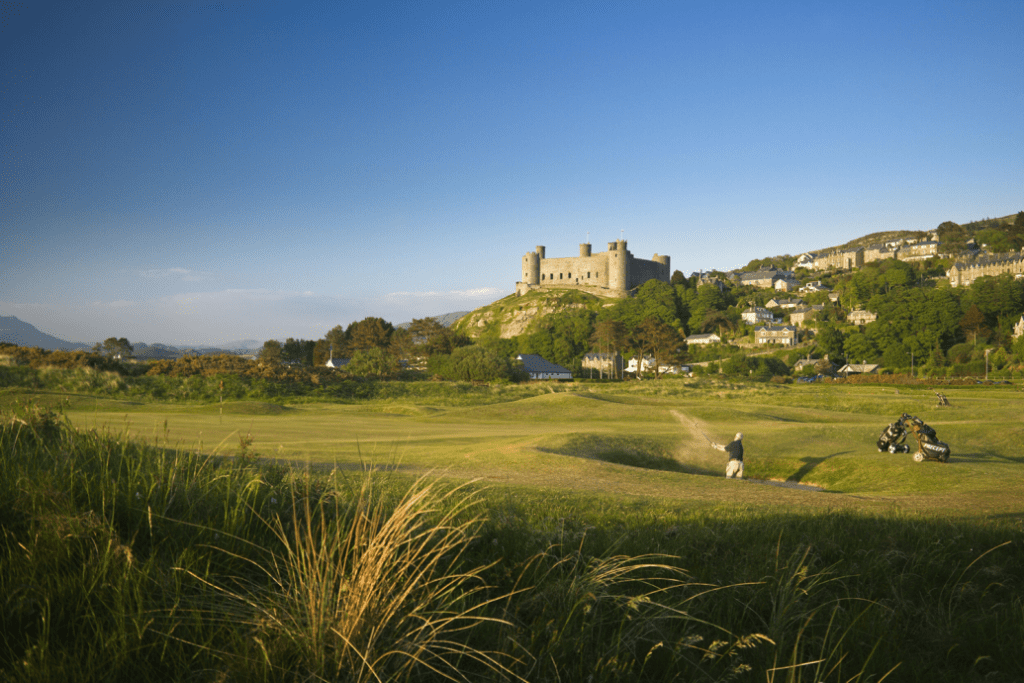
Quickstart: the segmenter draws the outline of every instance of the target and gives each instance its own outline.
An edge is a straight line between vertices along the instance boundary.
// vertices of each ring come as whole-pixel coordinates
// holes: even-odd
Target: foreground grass
[[[50,411],[35,409],[4,416],[0,428],[0,527],[4,536],[0,550],[0,677],[9,680],[517,680],[544,681],[690,680],[849,681],[1019,680],[1024,673],[1023,532],[1020,513],[986,517],[819,506],[784,508],[710,497],[701,505],[559,487],[467,484],[340,470],[316,477],[256,459],[244,438],[234,459],[215,458],[164,438],[146,444],[123,432],[77,430]],[[772,488],[731,481],[733,492]],[[722,480],[675,473],[714,484]]]

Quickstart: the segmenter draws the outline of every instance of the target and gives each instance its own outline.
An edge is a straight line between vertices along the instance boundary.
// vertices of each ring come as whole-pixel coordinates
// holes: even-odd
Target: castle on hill
[[[670,256],[654,254],[652,261],[636,258],[628,251],[626,239],[608,243],[607,252],[593,253],[590,244],[580,244],[579,257],[545,258],[545,246],[537,246],[536,251],[527,253],[522,259],[523,280],[516,283],[516,295],[521,296],[529,291],[551,289],[581,289],[601,296],[626,298],[631,290],[652,279],[670,283]]]

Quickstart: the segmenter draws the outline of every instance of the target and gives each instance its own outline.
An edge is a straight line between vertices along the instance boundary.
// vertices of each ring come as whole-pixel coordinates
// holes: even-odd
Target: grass
[[[71,397],[70,421],[43,406],[6,412],[0,424],[0,530],[0,680],[520,680],[1015,681],[1024,676],[1024,518],[1021,513],[1019,394],[1003,389],[948,389],[954,408],[917,410],[955,450],[950,464],[913,463],[908,456],[876,453],[873,439],[895,415],[874,408],[878,387],[695,386],[648,382],[643,387],[578,385],[498,404],[465,405],[375,402],[362,405],[300,404],[219,412],[219,405],[124,404]],[[824,485],[824,493],[722,479],[720,454],[707,448],[700,431],[722,440],[740,423],[747,434],[750,476]],[[330,464],[319,476],[279,464],[290,457]]]

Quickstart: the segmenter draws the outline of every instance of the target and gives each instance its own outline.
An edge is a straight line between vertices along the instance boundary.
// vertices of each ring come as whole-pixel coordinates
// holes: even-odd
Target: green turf
[[[439,471],[453,478],[481,478],[494,484],[677,501],[711,501],[789,508],[895,509],[951,515],[1020,513],[1024,492],[1021,476],[1024,400],[1018,387],[972,387],[944,389],[953,407],[937,407],[933,389],[838,385],[699,385],[677,381],[618,384],[560,384],[546,393],[470,406],[387,401],[353,404],[297,403],[289,405],[248,401],[201,405],[175,405],[69,397],[67,414],[76,425],[104,428],[220,454],[234,453],[240,436],[251,435],[254,450],[265,457],[350,467],[365,463],[399,463],[409,472]],[[950,463],[915,463],[908,454],[878,453],[874,443],[883,428],[905,411],[919,416],[935,428],[940,439],[950,444],[953,455]],[[704,437],[726,442],[737,429],[745,433],[747,483],[723,480],[724,455],[709,448]],[[823,491],[792,490],[756,484],[757,480],[785,481],[817,487]]]

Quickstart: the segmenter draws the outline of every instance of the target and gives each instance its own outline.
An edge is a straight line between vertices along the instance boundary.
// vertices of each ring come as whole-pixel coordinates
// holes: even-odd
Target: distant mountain
[[[435,316],[428,316],[428,318],[432,318],[438,321],[443,327],[451,327],[457,321],[464,316],[468,315],[470,311],[458,311]],[[411,321],[395,325],[396,328],[406,328],[411,325]]]
[[[249,339],[240,340],[225,342],[217,345],[217,348],[222,349],[228,349],[234,351],[250,351],[262,349],[264,341]]]
[[[82,343],[68,342],[40,331],[36,327],[13,316],[0,316],[0,342],[29,347],[36,347],[48,350],[90,350],[91,345]]]

